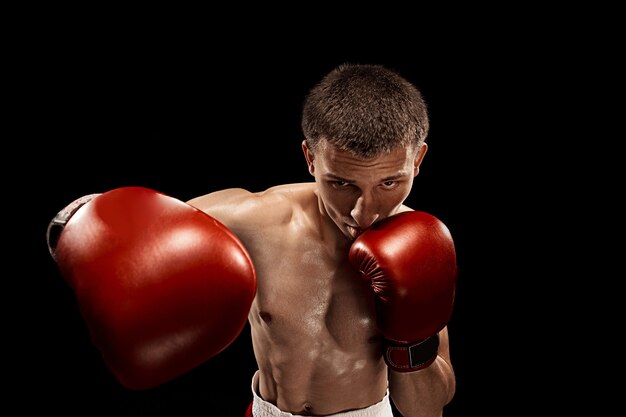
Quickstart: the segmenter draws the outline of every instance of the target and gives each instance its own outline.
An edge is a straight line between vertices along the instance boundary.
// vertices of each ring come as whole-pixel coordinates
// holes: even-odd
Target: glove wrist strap
[[[436,359],[439,346],[439,334],[435,335],[417,342],[408,344],[403,344],[387,340],[384,347],[384,357],[385,361],[390,368],[399,372],[413,372],[428,367]]]

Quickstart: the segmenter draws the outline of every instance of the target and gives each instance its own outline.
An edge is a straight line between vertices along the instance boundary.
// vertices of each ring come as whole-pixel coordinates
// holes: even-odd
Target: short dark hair
[[[314,153],[322,139],[342,150],[349,151],[360,157],[368,158],[389,152],[401,145],[419,147],[425,140],[428,134],[429,122],[427,106],[420,91],[411,83],[396,72],[380,65],[345,63],[334,69],[309,91],[304,100],[301,125],[307,144]]]

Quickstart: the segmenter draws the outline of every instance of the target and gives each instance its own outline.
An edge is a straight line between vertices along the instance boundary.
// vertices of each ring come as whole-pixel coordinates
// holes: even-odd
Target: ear
[[[427,143],[423,142],[416,154],[414,161],[414,177],[418,175],[420,166],[428,149],[428,147]]]
[[[308,169],[311,175],[314,175],[314,155],[313,153],[308,147],[306,140],[302,140],[302,148],[308,167]]]

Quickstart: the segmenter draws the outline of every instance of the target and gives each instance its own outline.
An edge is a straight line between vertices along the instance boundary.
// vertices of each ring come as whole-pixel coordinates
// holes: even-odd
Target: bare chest
[[[303,239],[294,239],[275,243],[274,248],[255,253],[255,264],[257,269],[258,283],[257,295],[252,310],[253,326],[255,319],[276,343],[283,339],[293,341],[295,335],[301,340],[314,340],[318,343],[325,340],[332,340],[340,344],[361,344],[376,335],[373,297],[370,287],[348,263],[347,254],[329,252],[321,243],[307,241]]]

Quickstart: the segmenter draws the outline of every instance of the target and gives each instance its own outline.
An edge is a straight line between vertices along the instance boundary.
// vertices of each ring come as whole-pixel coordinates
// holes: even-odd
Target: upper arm
[[[214,192],[191,199],[187,203],[195,207],[221,222],[227,227],[233,231],[243,228],[248,224],[253,223],[255,219],[254,212],[250,207],[255,204],[256,197],[254,193],[240,188],[232,188]]]
[[[195,207],[225,224],[231,223],[237,218],[234,214],[234,210],[239,208],[253,197],[253,193],[241,188],[232,188],[214,192],[194,198],[186,202],[190,205]]]
[[[244,240],[261,227],[270,224],[274,224],[281,221],[281,217],[287,215],[288,206],[280,203],[280,195],[269,190],[263,192],[255,193],[239,188],[231,188],[210,193],[187,201],[191,205],[220,221],[240,238]]]

